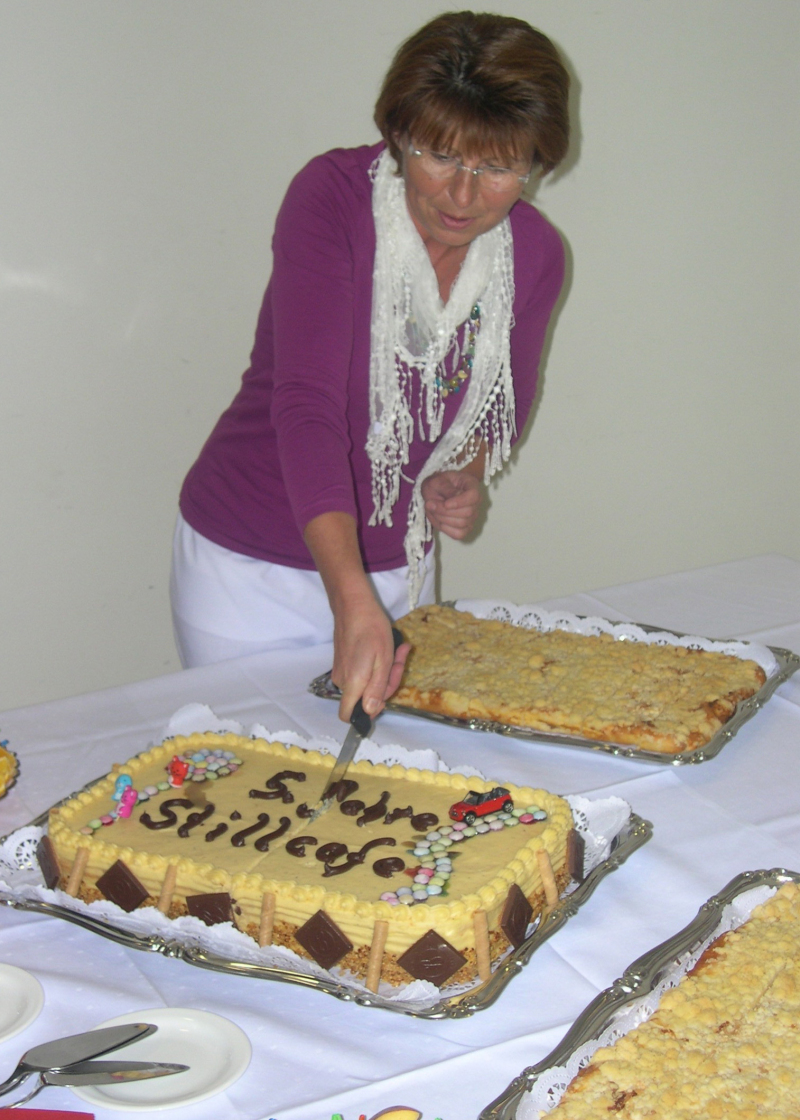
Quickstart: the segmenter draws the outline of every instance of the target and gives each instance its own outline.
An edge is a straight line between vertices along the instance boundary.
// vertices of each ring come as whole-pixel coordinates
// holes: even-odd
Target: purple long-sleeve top
[[[186,522],[211,541],[245,555],[301,569],[316,567],[302,536],[308,522],[324,512],[343,511],[355,517],[365,570],[380,571],[405,565],[404,541],[412,483],[435,445],[415,437],[390,526],[367,524],[372,512],[371,465],[365,449],[369,425],[369,374],[371,307],[375,240],[369,168],[384,147],[380,145],[334,150],[312,160],[292,181],[279,213],[273,239],[273,271],[262,304],[250,363],[236,398],[218,422],[183,484],[179,505]],[[563,248],[558,234],[534,207],[520,200],[510,211],[514,248],[514,295],[511,358],[518,432],[522,431],[534,397],[540,356],[548,321],[563,280]],[[446,397],[443,430],[449,428],[462,398],[454,393]]]

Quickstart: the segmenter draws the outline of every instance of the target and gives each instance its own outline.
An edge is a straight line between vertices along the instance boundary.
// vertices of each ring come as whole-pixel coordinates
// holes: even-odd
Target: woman
[[[292,182],[279,214],[273,240],[273,270],[258,322],[252,360],[237,397],[218,423],[183,485],[174,549],[172,595],[176,639],[185,667],[266,649],[334,640],[333,680],[342,687],[341,718],[347,719],[358,697],[374,715],[398,685],[408,647],[393,651],[389,620],[432,597],[431,533],[435,529],[459,540],[469,533],[480,511],[484,481],[502,465],[531,408],[545,330],[563,279],[563,250],[557,234],[534,208],[519,199],[527,181],[554,168],[566,153],[568,76],[550,40],[519,19],[465,12],[441,15],[402,44],[385,79],[374,116],[385,142],[374,146],[330,152],[311,161]]]

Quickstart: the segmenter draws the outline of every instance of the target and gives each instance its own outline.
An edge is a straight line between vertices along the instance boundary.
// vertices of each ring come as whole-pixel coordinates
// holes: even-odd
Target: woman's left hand
[[[433,474],[422,483],[421,489],[426,515],[433,528],[457,540],[465,538],[475,526],[483,499],[483,486],[477,477],[467,469],[445,471]]]

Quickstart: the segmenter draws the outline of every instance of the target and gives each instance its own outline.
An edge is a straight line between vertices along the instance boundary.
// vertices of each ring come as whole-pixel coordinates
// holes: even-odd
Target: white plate
[[[24,970],[10,965],[0,964],[0,1042],[12,1037],[22,1031],[36,1019],[42,1009],[44,998],[42,987],[36,978]]]
[[[97,1026],[104,1027],[134,1022],[150,1022],[159,1028],[153,1035],[125,1047],[125,1060],[150,1060],[188,1064],[190,1069],[173,1075],[123,1084],[71,1088],[77,1096],[97,1107],[129,1111],[141,1111],[177,1107],[203,1100],[220,1092],[237,1080],[247,1069],[251,1056],[251,1046],[248,1038],[240,1028],[226,1018],[196,1009],[159,1008],[150,1010],[140,1010],[111,1019]]]

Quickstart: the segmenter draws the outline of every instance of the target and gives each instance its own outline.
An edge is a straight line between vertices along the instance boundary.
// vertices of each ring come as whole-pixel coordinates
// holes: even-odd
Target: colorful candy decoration
[[[417,1109],[407,1106],[391,1106],[373,1115],[369,1120],[422,1120],[423,1114]],[[344,1116],[340,1113],[335,1113],[330,1120],[345,1120]],[[368,1120],[366,1114],[359,1114],[358,1120]],[[436,1120],[442,1120],[437,1117]]]
[[[130,776],[126,774],[122,774],[116,779],[114,791],[112,794],[112,800],[116,801],[120,801],[123,793],[126,789],[132,785],[132,780]]]
[[[169,785],[174,788],[178,788],[182,786],[189,773],[189,762],[184,759],[174,755],[168,767]]]
[[[463,821],[448,825],[441,825],[416,842],[410,853],[420,859],[418,866],[407,870],[413,881],[411,886],[404,886],[381,894],[379,899],[393,905],[413,905],[446,896],[448,883],[453,871],[453,859],[457,858],[459,852],[452,850],[466,841],[506,828],[537,823],[547,819],[547,813],[534,804],[521,809],[505,810],[487,814],[473,825],[468,825]]]
[[[166,768],[167,776],[171,777],[171,769],[177,761],[180,765],[175,773],[185,772],[180,785],[187,781],[201,782],[223,778],[239,769],[244,761],[231,751],[203,748],[190,754],[176,755]],[[107,814],[92,820],[80,830],[82,834],[89,836],[102,827],[112,825],[117,819],[131,815],[120,811],[119,807],[115,805]],[[171,788],[172,782],[166,779],[135,792],[137,798],[134,802],[130,794],[132,808]],[[120,802],[125,790],[133,785],[129,775],[122,774],[117,777],[111,799]]]
[[[117,816],[121,818],[129,818],[133,809],[137,803],[139,798],[138,792],[131,784],[123,789],[119,802],[117,812]]]

